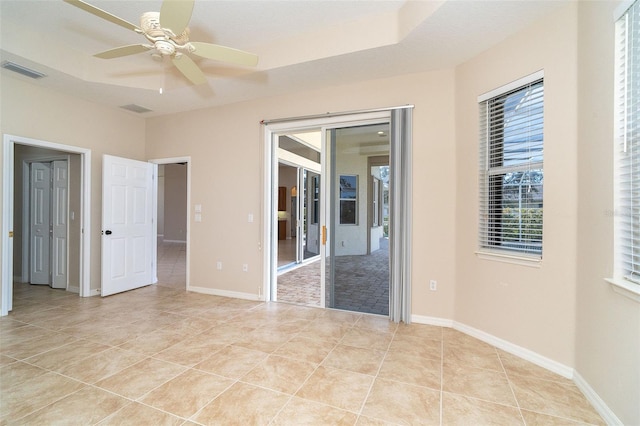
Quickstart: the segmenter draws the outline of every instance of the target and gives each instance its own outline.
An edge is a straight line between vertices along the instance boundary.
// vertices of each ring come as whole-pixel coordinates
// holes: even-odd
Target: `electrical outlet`
[[[430,280],[429,286],[431,291],[436,291],[437,289],[437,281],[435,280]]]
[[[243,272],[248,272],[249,268],[249,265],[247,264],[243,264],[242,267]]]
[[[222,270],[222,262],[220,261],[218,261],[216,265],[217,269],[218,270]]]

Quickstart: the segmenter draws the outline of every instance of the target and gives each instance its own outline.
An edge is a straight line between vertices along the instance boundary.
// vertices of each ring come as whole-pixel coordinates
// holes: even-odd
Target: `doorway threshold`
[[[280,266],[277,269],[277,274],[280,275],[284,273],[289,272],[308,265],[315,262],[320,260],[320,256],[319,255],[312,258],[304,260],[303,262],[297,263],[294,262]]]

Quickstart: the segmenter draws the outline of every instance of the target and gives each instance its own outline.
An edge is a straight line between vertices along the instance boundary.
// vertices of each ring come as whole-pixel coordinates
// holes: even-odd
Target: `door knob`
[[[107,235],[111,235],[112,233],[112,231],[110,230],[106,230],[105,233]]]

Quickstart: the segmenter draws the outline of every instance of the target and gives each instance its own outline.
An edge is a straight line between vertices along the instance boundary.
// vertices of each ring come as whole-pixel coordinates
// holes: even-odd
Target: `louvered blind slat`
[[[543,161],[543,130],[544,122],[543,107],[544,93],[542,80],[537,80],[525,85],[480,102],[480,208],[479,243],[481,251],[497,251],[505,253],[523,254],[540,258],[542,254]]]

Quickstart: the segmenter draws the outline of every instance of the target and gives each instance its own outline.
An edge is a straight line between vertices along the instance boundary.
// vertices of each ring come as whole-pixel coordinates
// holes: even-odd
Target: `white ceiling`
[[[257,53],[260,58],[257,68],[235,67],[205,59],[197,61],[209,79],[207,85],[192,86],[170,64],[153,61],[148,53],[108,60],[93,58],[94,53],[120,46],[145,42],[143,36],[101,19],[60,0],[0,0],[0,54],[2,62],[8,60],[47,74],[46,78],[31,80],[3,69],[1,78],[19,78],[93,101],[116,107],[128,104],[136,104],[153,110],[143,115],[147,117],[184,111],[325,86],[416,72],[452,67],[467,60],[563,4],[568,0],[450,0],[444,1],[408,0],[196,0],[191,23],[191,40],[220,44]],[[89,3],[137,25],[143,12],[160,10],[161,0],[128,1],[85,0]],[[165,94],[158,94],[161,86]]]

